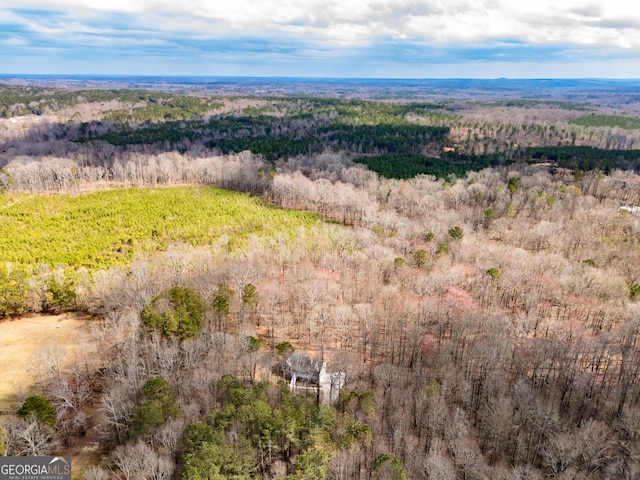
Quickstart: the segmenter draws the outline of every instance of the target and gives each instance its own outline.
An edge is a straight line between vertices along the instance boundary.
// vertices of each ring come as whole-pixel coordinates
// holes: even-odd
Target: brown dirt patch
[[[0,413],[15,410],[21,393],[30,393],[35,384],[34,372],[44,356],[58,356],[61,367],[66,368],[76,359],[84,357],[83,361],[97,358],[96,343],[90,332],[90,319],[85,316],[61,314],[63,315],[36,315],[0,322],[0,364],[2,368],[2,379],[0,383]]]

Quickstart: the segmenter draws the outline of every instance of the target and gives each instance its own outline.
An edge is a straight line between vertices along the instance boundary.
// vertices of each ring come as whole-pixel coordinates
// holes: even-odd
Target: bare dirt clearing
[[[30,393],[36,382],[34,374],[45,359],[49,361],[57,361],[64,370],[77,361],[94,363],[98,357],[95,341],[90,332],[91,320],[87,317],[63,314],[64,315],[37,315],[0,322],[0,369],[2,373],[0,384],[0,412],[13,411],[21,393]]]

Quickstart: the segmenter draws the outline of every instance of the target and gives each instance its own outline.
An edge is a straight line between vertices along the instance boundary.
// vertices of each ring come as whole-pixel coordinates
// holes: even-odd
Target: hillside
[[[137,253],[165,250],[173,243],[184,243],[194,246],[220,244],[232,250],[252,236],[271,235],[277,231],[284,234],[295,232],[299,228],[312,226],[320,219],[315,215],[284,211],[248,195],[209,187],[169,187],[152,189],[117,189],[77,195],[42,195],[8,194],[2,196],[0,207],[0,263],[10,262],[17,266],[40,264],[68,267],[86,267],[90,270],[128,264]]]
[[[73,226],[108,260],[93,263],[85,283],[67,286],[76,296],[70,308],[100,316],[94,327],[95,342],[109,361],[105,367],[50,379],[40,392],[55,408],[55,425],[31,418],[7,419],[2,429],[11,453],[25,453],[24,431],[37,424],[45,434],[40,451],[65,453],[84,440],[88,424],[98,429],[102,459],[83,473],[85,478],[104,478],[113,470],[124,478],[481,478],[634,478],[640,471],[639,399],[640,217],[619,206],[640,204],[640,181],[633,165],[605,145],[609,126],[575,125],[574,165],[562,165],[548,154],[572,136],[567,123],[588,108],[608,110],[594,103],[564,104],[492,99],[491,106],[454,98],[461,106],[298,98],[260,98],[263,110],[244,117],[193,120],[201,123],[113,124],[80,142],[64,139],[37,154],[38,132],[5,143],[6,152],[25,149],[5,166],[4,223],[47,213],[48,238],[65,238]],[[326,361],[327,371],[344,373],[345,385],[336,402],[321,403],[317,386],[292,396],[284,366],[298,352]],[[303,132],[319,132],[317,121],[327,126],[317,141],[334,142],[337,147],[270,157],[262,150],[234,153],[200,143],[224,135],[237,144],[261,137],[304,140]],[[474,147],[474,132],[496,135],[496,151],[520,134],[546,140],[530,147],[545,155],[496,162],[489,169],[468,159],[489,158],[460,150]],[[447,153],[466,159],[467,173],[379,175],[361,164],[361,158],[417,159],[422,154],[446,169]],[[117,145],[108,139],[154,138],[154,133],[176,128],[204,134],[189,141]],[[530,114],[531,127],[507,127],[498,117],[502,109]],[[605,161],[597,148],[612,152],[607,174],[580,165],[576,159]],[[104,207],[106,248],[87,232],[100,226]],[[445,131],[412,130],[416,116]],[[549,110],[559,113],[552,123],[533,117]],[[480,122],[460,141],[460,124]],[[29,269],[39,260],[26,250],[22,261]],[[493,120],[471,120],[478,111],[494,113]],[[116,228],[140,216],[140,224],[127,231]],[[425,152],[382,152],[395,148],[425,148]],[[221,242],[220,224],[235,226]],[[251,196],[214,189],[211,185],[249,192]],[[86,193],[115,185],[139,187]],[[67,257],[70,268],[79,268],[83,262]],[[301,111],[313,103],[317,118]],[[420,143],[402,135],[422,135]]]

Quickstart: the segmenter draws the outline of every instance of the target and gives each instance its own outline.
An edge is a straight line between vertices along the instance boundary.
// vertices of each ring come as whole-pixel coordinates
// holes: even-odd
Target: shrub
[[[0,265],[0,318],[8,316],[20,315],[26,312],[28,309],[25,299],[28,289],[28,279],[24,272],[20,269],[14,268],[11,264],[7,263],[6,265]]]
[[[166,336],[176,336],[182,339],[194,337],[199,333],[204,321],[204,315],[206,308],[204,303],[196,291],[190,288],[174,287],[153,299],[151,303],[145,306],[141,313],[142,322],[150,331],[160,331]]]
[[[42,423],[53,427],[56,422],[56,411],[54,406],[51,401],[43,397],[35,395],[37,396],[30,396],[26,398],[23,404],[16,413],[18,417],[25,418],[33,414]]]
[[[141,391],[144,402],[134,414],[133,421],[133,426],[131,434],[133,439],[148,435],[161,426],[170,418],[178,416],[180,412],[175,402],[175,397],[168,382],[162,376],[148,379]]]
[[[262,348],[263,342],[261,339],[252,336],[248,336],[247,339],[247,346],[246,348],[248,353],[254,353],[258,351]]]
[[[415,252],[414,257],[414,261],[416,265],[416,266],[421,267],[425,266],[427,262],[428,258],[427,253],[424,249],[420,249]]]
[[[405,259],[401,257],[398,257],[394,258],[394,267],[401,267],[406,266],[407,263]]]
[[[450,248],[448,244],[444,242],[440,242],[437,247],[436,252],[437,255],[442,256],[446,255],[450,253]]]
[[[279,354],[284,355],[292,353],[296,350],[295,349],[290,342],[286,341],[280,343],[276,345],[276,350]]]
[[[487,275],[493,279],[493,280],[498,281],[501,279],[501,273],[498,269],[491,267],[493,268],[489,268],[486,272]]]
[[[457,227],[454,227],[448,231],[449,236],[454,240],[460,240],[464,237],[464,233],[462,229],[460,227],[456,226]]]

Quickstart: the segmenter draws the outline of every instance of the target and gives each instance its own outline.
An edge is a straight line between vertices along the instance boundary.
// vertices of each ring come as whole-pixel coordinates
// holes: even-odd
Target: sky
[[[391,78],[640,78],[640,8],[630,0],[339,0],[37,0],[0,0],[0,74],[176,75]]]

